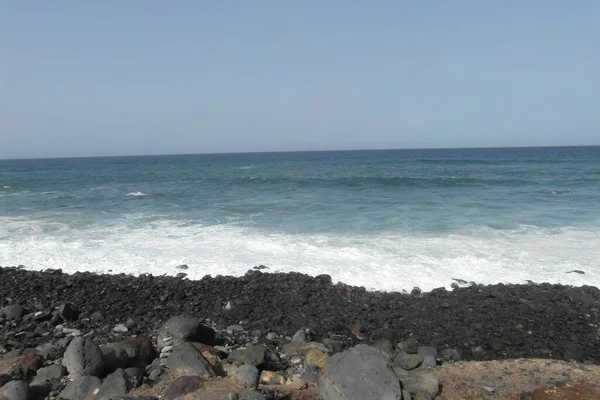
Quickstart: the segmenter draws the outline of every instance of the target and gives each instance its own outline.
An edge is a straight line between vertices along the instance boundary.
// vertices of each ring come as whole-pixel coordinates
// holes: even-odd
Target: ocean
[[[425,290],[453,284],[455,278],[484,284],[542,282],[600,286],[600,147],[559,147],[551,148],[517,148],[303,152],[16,160],[0,160],[0,266],[24,264],[27,269],[62,268],[64,272],[83,272],[173,275],[184,271],[193,280],[208,275],[240,275],[260,264],[268,266],[267,272],[296,271],[312,275],[329,274],[334,280],[375,290],[410,290],[415,286]],[[186,263],[187,271],[176,268]]]

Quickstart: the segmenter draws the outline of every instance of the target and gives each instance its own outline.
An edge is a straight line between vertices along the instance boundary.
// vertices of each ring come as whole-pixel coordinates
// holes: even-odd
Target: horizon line
[[[317,150],[282,150],[260,151],[207,152],[191,153],[159,153],[111,155],[83,156],[36,157],[28,157],[0,158],[0,161],[21,161],[44,160],[77,159],[112,158],[158,157],[179,156],[227,155],[260,154],[289,153],[316,153],[339,152],[389,151],[412,151],[435,150],[462,150],[495,149],[517,149],[540,148],[570,148],[593,147],[600,147],[600,144],[590,144],[586,145],[545,145],[537,146],[533,145],[527,146],[485,146],[463,147],[432,147],[410,148],[376,148],[354,149],[339,149]]]

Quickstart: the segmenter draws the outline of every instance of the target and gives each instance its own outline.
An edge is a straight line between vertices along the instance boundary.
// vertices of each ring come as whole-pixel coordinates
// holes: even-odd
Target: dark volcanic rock
[[[4,307],[0,309],[0,316],[4,316],[6,319],[11,320],[15,320],[19,319],[23,316],[24,312],[24,310],[22,306],[18,304],[13,304]]]
[[[202,315],[202,324],[225,327],[245,321],[250,329],[263,331],[258,340],[264,340],[267,331],[290,337],[300,329],[309,328],[316,341],[333,340],[339,348],[328,345],[335,352],[358,343],[359,339],[350,333],[351,327],[360,326],[365,337],[375,341],[383,330],[392,334],[387,339],[393,342],[411,337],[438,349],[458,349],[466,360],[518,357],[572,357],[563,351],[566,344],[575,343],[581,346],[583,361],[600,364],[600,349],[597,345],[600,319],[600,289],[590,286],[576,287],[548,284],[471,286],[459,288],[452,291],[436,290],[416,296],[400,293],[371,292],[296,273],[253,273],[237,278],[224,276],[206,277],[199,281],[181,280],[174,277],[110,275],[48,273],[12,268],[0,268],[0,307],[18,304],[27,310],[48,311],[51,304],[60,304],[68,300],[80,313],[80,318],[64,325],[85,334],[93,330],[94,341],[104,344],[116,341],[111,328],[133,318],[136,324],[127,334],[150,337],[156,333],[157,321],[166,321],[174,315]],[[49,341],[56,333],[54,328],[24,316],[0,327],[0,345],[7,350],[33,348]],[[495,350],[489,343],[495,336],[504,342],[503,350]],[[106,320],[98,322],[90,316],[100,310]]]
[[[58,308],[58,314],[62,319],[62,320],[66,322],[73,321],[77,320],[79,316],[79,311],[70,303],[62,303]]]
[[[180,343],[182,344],[175,345],[172,352],[167,358],[166,365],[172,374],[177,377],[187,375],[196,375],[210,377],[215,376],[215,371],[210,363],[192,343]]]
[[[211,328],[202,324],[200,320],[183,316],[175,316],[166,321],[160,328],[158,332],[159,338],[159,346],[160,348],[164,347],[163,339],[167,337],[172,337],[176,343],[179,342],[197,342],[211,345],[214,344],[215,335],[215,331]]]
[[[30,384],[31,388],[38,393],[47,394],[50,390],[57,389],[60,385],[60,379],[65,375],[65,371],[64,367],[58,364],[53,364],[53,365],[39,369],[35,377]]]
[[[65,352],[62,363],[66,368],[71,378],[75,378],[83,376],[100,376],[104,371],[103,355],[98,345],[89,338],[76,337],[70,343]]]

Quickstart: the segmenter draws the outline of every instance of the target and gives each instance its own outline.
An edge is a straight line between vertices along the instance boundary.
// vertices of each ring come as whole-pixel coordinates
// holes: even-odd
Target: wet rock
[[[128,376],[123,369],[117,369],[116,371],[108,375],[103,382],[100,387],[98,392],[93,400],[110,400],[114,396],[120,395],[124,395],[134,386]]]
[[[227,358],[229,362],[235,362],[239,363],[252,365],[256,367],[263,365],[266,361],[267,346],[263,345],[258,345],[256,346],[252,346],[245,349],[241,349],[232,351]]]
[[[214,344],[215,336],[215,331],[211,328],[202,324],[199,319],[182,316],[175,316],[166,321],[160,328],[158,331],[159,341],[158,339],[159,349],[166,345],[161,338],[170,337],[173,339],[173,343],[188,342],[197,342],[211,345]]]
[[[191,393],[198,390],[201,386],[204,380],[198,376],[193,375],[191,376],[182,376],[169,383],[164,390],[161,396],[163,400],[178,400],[183,398],[186,394]]]
[[[215,371],[210,363],[195,346],[190,343],[182,343],[175,346],[172,352],[166,360],[166,364],[173,376],[178,377],[188,375],[197,375],[207,377],[211,377],[215,376]]]
[[[409,354],[401,350],[396,356],[394,360],[394,365],[406,370],[411,370],[416,368],[420,366],[423,362],[423,357],[419,354]]]
[[[103,382],[98,377],[94,376],[83,376],[75,379],[67,384],[63,391],[61,392],[59,396],[67,400],[77,400],[86,399],[99,389]]]
[[[65,352],[62,362],[72,379],[84,376],[100,376],[104,370],[103,355],[101,350],[98,345],[89,338],[85,337],[76,337],[70,343]]]
[[[329,358],[325,364],[325,373],[318,385],[320,397],[324,400],[350,399],[357,400],[388,399],[402,400],[402,390],[398,379],[388,364],[387,359],[381,351],[366,345],[358,345],[348,350],[337,354]]]
[[[0,399],[5,400],[29,400],[31,395],[31,391],[29,386],[25,381],[12,381],[7,383],[0,388]]]
[[[258,385],[260,372],[254,365],[244,364],[237,368],[235,372],[235,376],[243,382],[247,386],[251,388],[256,388]]]

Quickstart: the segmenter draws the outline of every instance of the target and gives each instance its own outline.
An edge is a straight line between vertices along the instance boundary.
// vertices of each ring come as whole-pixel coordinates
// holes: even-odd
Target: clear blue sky
[[[287,150],[600,144],[600,0],[406,1],[50,1],[0,0],[0,158]]]

